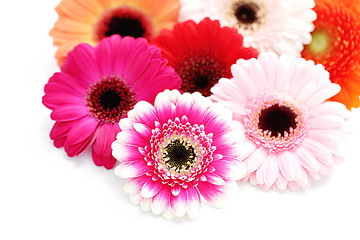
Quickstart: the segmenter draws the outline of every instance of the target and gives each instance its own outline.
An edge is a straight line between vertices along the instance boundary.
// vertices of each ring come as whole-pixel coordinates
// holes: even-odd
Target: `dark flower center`
[[[259,6],[257,4],[253,3],[239,1],[238,3],[234,4],[234,14],[240,24],[249,25],[255,23],[258,19],[258,18],[257,14],[259,10]]]
[[[135,38],[142,37],[144,37],[143,36],[145,32],[141,23],[138,19],[124,18],[119,18],[118,16],[114,16],[110,21],[108,25],[108,30],[104,34],[108,37],[115,34],[119,34],[121,36],[131,36]]]
[[[174,141],[170,143],[164,148],[165,152],[164,153],[165,163],[170,166],[170,168],[182,169],[187,170],[190,168],[192,163],[194,163],[195,157],[196,156],[194,148],[190,145],[188,145],[185,141],[175,140]]]
[[[221,62],[215,58],[211,57],[209,53],[203,53],[197,53],[190,57],[187,57],[179,61],[178,65],[175,69],[177,73],[178,73],[182,80],[182,84],[180,89],[185,92],[199,92],[206,97],[211,95],[210,89],[218,82],[220,78],[225,77],[231,77],[231,73],[230,68],[226,68],[225,64]]]
[[[87,104],[90,110],[90,115],[91,115],[98,119],[100,123],[114,123],[120,121],[121,118],[125,117],[128,111],[131,110],[136,103],[136,99],[135,94],[132,90],[127,84],[121,77],[112,76],[110,77],[106,77],[101,81],[91,86],[89,89],[87,97]]]
[[[154,35],[154,27],[152,21],[150,17],[144,13],[134,8],[122,6],[114,9],[110,9],[104,12],[100,17],[98,21],[94,26],[94,40],[99,41],[104,38],[112,35],[117,34],[123,37],[130,36],[136,38],[143,37],[149,39]]]
[[[278,137],[278,135],[284,136],[285,132],[291,132],[291,128],[294,130],[297,126],[297,120],[296,122],[297,115],[292,109],[286,106],[275,104],[270,107],[262,110],[259,117],[258,128],[264,131],[270,131],[272,137]]]

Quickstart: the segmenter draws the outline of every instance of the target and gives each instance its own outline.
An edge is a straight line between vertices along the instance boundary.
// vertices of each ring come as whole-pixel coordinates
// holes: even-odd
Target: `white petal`
[[[247,167],[249,172],[253,172],[260,167],[264,160],[267,158],[268,154],[265,149],[259,148],[253,152],[244,162]]]
[[[279,173],[279,169],[278,165],[277,154],[269,154],[269,155],[262,165],[263,166],[260,166],[264,168],[263,173],[264,171],[264,183],[268,186],[270,186],[274,184],[278,177]]]

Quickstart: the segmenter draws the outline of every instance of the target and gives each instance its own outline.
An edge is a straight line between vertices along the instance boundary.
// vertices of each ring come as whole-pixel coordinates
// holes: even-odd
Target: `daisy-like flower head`
[[[315,10],[318,17],[314,23],[315,29],[312,33],[312,42],[303,49],[302,56],[306,59],[310,59],[317,63],[323,64],[326,70],[329,71],[331,81],[340,85],[341,89],[340,93],[333,97],[332,100],[340,102],[346,105],[349,110],[353,107],[359,107],[360,83],[360,3],[359,1],[332,1],[318,0],[316,4]]]
[[[124,118],[118,122],[122,131],[117,135],[117,139],[112,145],[114,157],[123,163],[115,168],[115,173],[120,177],[128,179],[125,185],[125,189],[130,195],[130,199],[133,204],[140,204],[143,210],[151,210],[156,214],[161,214],[166,218],[170,219],[187,215],[192,218],[197,217],[200,209],[201,196],[211,204],[217,207],[227,206],[230,193],[236,189],[235,180],[242,178],[246,170],[245,165],[239,159],[240,150],[243,134],[239,123],[232,120],[231,112],[205,98],[199,93],[185,93],[181,95],[177,90],[165,90],[156,97],[154,106],[146,102],[140,102],[135,105],[134,109],[128,112],[128,118]]]
[[[234,27],[244,36],[244,45],[253,47],[261,52],[268,51],[273,51],[278,54],[287,53],[293,55],[299,55],[303,48],[303,44],[307,44],[311,42],[311,37],[310,33],[314,28],[312,23],[316,18],[316,13],[310,8],[314,7],[314,0],[225,0],[221,1],[217,0],[181,0],[181,6],[179,19],[182,20],[192,19],[198,22],[205,17],[209,17],[213,19],[219,19],[222,25]]]
[[[205,96],[209,96],[211,87],[222,77],[231,77],[230,67],[239,59],[248,59],[258,56],[258,52],[252,48],[247,48],[243,47],[243,39],[242,35],[238,34],[236,28],[220,27],[219,21],[212,21],[207,17],[198,24],[191,20],[176,24],[173,30],[163,30],[158,37],[154,38],[153,43],[161,49],[163,56],[169,60],[169,65],[172,66],[182,79],[182,83],[181,90],[185,92],[199,92]]]
[[[114,34],[118,34],[123,37],[127,36],[138,37],[143,37],[149,40],[163,28],[171,28],[178,18],[179,8],[179,4],[178,0],[159,0],[155,1],[141,0],[62,0],[56,9],[59,15],[58,19],[50,33],[53,38],[55,45],[59,47],[56,56],[59,66],[65,60],[67,53],[80,43],[87,43],[93,46],[97,44],[103,38],[108,37]]]
[[[171,67],[166,66],[167,61],[162,57],[158,48],[148,44],[144,38],[121,37],[116,35],[103,40],[94,48],[86,44],[80,44],[71,51],[61,68],[61,72],[55,73],[49,80],[45,87],[45,94],[43,98],[43,104],[52,110],[51,118],[56,121],[51,131],[50,136],[56,147],[65,147],[65,150],[70,157],[76,156],[82,153],[92,146],[92,156],[95,164],[109,169],[113,168],[116,161],[111,154],[111,144],[120,130],[118,124],[119,120],[125,117],[128,111],[132,109],[137,102],[143,100],[153,102],[157,94],[166,89],[180,88],[181,80]]]
[[[337,102],[325,101],[340,91],[340,86],[330,82],[328,73],[322,65],[315,65],[313,61],[308,61],[285,54],[279,57],[273,53],[260,53],[258,59],[240,60],[232,66],[233,79],[222,79],[210,90],[213,92],[212,99],[221,103],[232,111],[235,119],[241,122],[244,128],[246,150],[243,154],[244,162],[248,169],[248,174],[242,181],[249,181],[254,184],[258,184],[265,189],[284,189],[288,186],[293,189],[308,186],[310,182],[310,177],[317,179],[322,175],[327,174],[332,167],[334,162],[340,162],[342,156],[339,145],[348,133],[346,122],[349,112],[343,104]]]

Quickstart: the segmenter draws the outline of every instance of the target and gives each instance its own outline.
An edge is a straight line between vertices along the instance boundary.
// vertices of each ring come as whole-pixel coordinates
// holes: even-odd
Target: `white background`
[[[143,212],[139,207],[130,205],[128,197],[123,191],[124,181],[116,177],[112,171],[97,167],[93,164],[89,152],[78,158],[68,158],[63,149],[56,149],[48,136],[53,123],[50,119],[50,111],[42,105],[43,88],[50,76],[59,70],[54,59],[55,48],[48,33],[57,19],[57,15],[54,9],[60,0],[20,0],[7,2],[0,9],[0,105],[1,109],[0,140],[0,239],[127,239],[131,237],[138,239],[192,239],[196,237],[206,238],[267,239],[360,239],[360,173],[359,145],[360,127],[356,125],[360,118],[360,110],[353,110],[351,121],[354,127],[354,133],[345,143],[345,164],[335,166],[333,173],[314,183],[312,187],[301,191],[265,192],[249,184],[239,184],[239,191],[230,207],[223,209],[214,209],[203,203],[200,219],[192,221],[186,218],[173,221],[165,221],[162,217]]]

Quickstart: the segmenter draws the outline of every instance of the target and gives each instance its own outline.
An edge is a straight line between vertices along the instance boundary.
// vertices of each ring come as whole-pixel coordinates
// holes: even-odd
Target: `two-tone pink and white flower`
[[[245,166],[240,160],[242,133],[240,123],[232,120],[232,115],[230,111],[204,97],[199,93],[187,93],[181,94],[176,90],[171,91],[166,90],[156,96],[154,106],[144,101],[137,103],[132,110],[128,112],[128,118],[121,119],[119,123],[121,130],[112,146],[114,158],[124,163],[115,168],[116,175],[122,178],[128,179],[125,185],[125,191],[130,194],[130,199],[133,204],[139,204],[143,210],[151,210],[156,214],[162,214],[165,218],[170,219],[186,215],[191,218],[198,217],[202,197],[215,207],[223,207],[229,204],[229,195],[237,189],[235,182],[243,177],[246,171]]]
[[[240,60],[232,66],[233,79],[222,79],[211,90],[213,94],[210,98],[221,103],[232,111],[235,119],[242,123],[245,133],[245,140],[246,150],[243,155],[244,161],[248,169],[248,174],[243,180],[260,185],[265,189],[284,189],[288,186],[293,189],[308,186],[310,182],[310,177],[317,179],[331,170],[333,164],[342,160],[342,154],[340,150],[340,143],[348,134],[346,121],[350,113],[344,105],[336,102],[325,101],[340,91],[340,86],[330,82],[329,74],[322,65],[315,65],[313,61],[308,61],[288,55],[277,56],[273,53],[261,53],[258,59]]]

